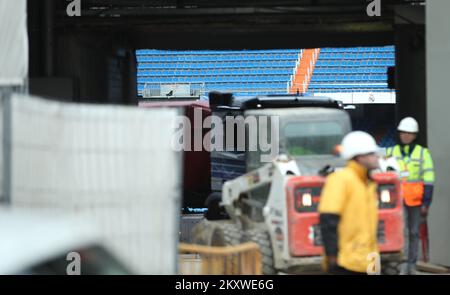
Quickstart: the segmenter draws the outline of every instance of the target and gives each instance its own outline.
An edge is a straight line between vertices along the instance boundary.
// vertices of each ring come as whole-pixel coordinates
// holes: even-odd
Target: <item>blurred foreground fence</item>
[[[257,244],[250,242],[234,246],[220,247],[214,247],[183,243],[179,245],[180,261],[180,274],[187,275],[258,275],[262,274],[261,254]]]
[[[128,107],[70,104],[14,94],[9,100],[3,100],[3,151],[2,198],[13,207],[40,209],[49,214],[73,214],[81,216],[89,223],[98,228],[105,245],[134,271],[140,274],[175,274],[177,270],[181,175],[181,155],[171,149],[171,126],[175,126],[177,111],[165,109],[141,109]]]

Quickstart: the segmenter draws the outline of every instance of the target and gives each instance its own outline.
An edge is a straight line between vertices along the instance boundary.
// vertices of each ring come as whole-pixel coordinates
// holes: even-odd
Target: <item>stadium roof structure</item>
[[[86,19],[99,18],[105,22],[113,20],[118,21],[122,18],[132,17],[134,18],[145,17],[137,22],[158,22],[163,21],[171,22],[170,17],[185,17],[215,15],[227,16],[236,15],[281,15],[304,16],[301,21],[308,21],[309,17],[325,16],[324,21],[334,18],[350,18],[355,21],[360,20],[373,23],[375,21],[365,16],[367,1],[355,0],[261,0],[217,0],[213,1],[207,0],[83,0],[81,16]],[[378,19],[394,18],[393,5],[424,5],[425,0],[391,0],[381,2],[383,13]],[[66,11],[67,1],[57,1],[57,8],[60,16],[67,18]],[[153,15],[153,19],[144,18]]]
[[[395,23],[418,23],[414,12],[399,13],[399,5],[407,10],[424,4],[425,0],[400,0],[380,1],[382,13],[376,17],[369,17],[366,12],[368,1],[352,0],[252,0],[245,1],[230,0],[82,0],[80,17],[71,17],[67,16],[67,6],[71,1],[54,1],[56,11],[55,28],[66,31],[72,29],[78,30],[101,31],[116,35],[122,33],[136,49],[140,48],[215,49],[238,49],[309,48],[329,46],[371,46],[391,44],[394,37]],[[34,7],[33,1],[29,4]]]

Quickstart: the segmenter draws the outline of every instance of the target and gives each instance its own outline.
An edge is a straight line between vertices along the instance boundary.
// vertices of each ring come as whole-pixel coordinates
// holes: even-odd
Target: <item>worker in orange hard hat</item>
[[[397,129],[399,133],[399,143],[393,147],[388,148],[386,153],[388,157],[395,157],[401,169],[402,183],[402,192],[404,201],[405,215],[405,253],[407,256],[407,262],[401,273],[404,274],[415,274],[418,254],[419,242],[419,229],[421,218],[426,220],[432,199],[433,187],[435,178],[432,158],[428,149],[416,143],[417,135],[419,131],[419,126],[416,120],[411,117],[407,117],[400,121]]]

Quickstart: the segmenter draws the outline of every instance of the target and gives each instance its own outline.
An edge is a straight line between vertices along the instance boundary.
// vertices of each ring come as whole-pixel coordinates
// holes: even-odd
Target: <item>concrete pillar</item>
[[[55,14],[55,4],[54,0],[44,0],[44,15],[43,19],[44,23],[43,38],[43,42],[45,49],[45,56],[44,60],[45,60],[44,72],[46,77],[51,77],[55,75]]]
[[[396,94],[397,98],[396,111],[396,123],[406,116],[411,116],[417,119],[421,127],[421,131],[419,135],[418,142],[423,145],[426,145],[427,132],[426,127],[426,107],[425,62],[425,30],[424,25],[418,25],[404,24],[397,26],[395,35],[396,55],[396,81],[397,89]]]
[[[431,262],[444,265],[450,266],[450,143],[450,114],[450,97],[449,93],[450,85],[450,19],[448,15],[450,8],[450,0],[434,0],[426,2],[426,41],[427,51],[426,55],[427,63],[427,107],[428,141],[429,147],[433,155],[437,179],[436,180],[434,198],[429,219],[429,225],[431,249]]]

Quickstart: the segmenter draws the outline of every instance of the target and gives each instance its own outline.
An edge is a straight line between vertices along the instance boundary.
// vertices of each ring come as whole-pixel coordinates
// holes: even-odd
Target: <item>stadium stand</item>
[[[312,76],[305,79],[298,77],[302,70],[298,68],[302,61],[302,53],[307,51],[298,49],[280,50],[222,51],[178,51],[156,50],[136,50],[138,65],[138,92],[141,96],[144,88],[158,87],[162,83],[193,83],[200,84],[205,94],[213,90],[234,92],[238,95],[281,94],[293,91],[299,87],[293,85],[294,81],[304,80],[310,84],[306,87],[309,93],[350,92],[387,92],[387,67],[395,65],[395,50],[393,45],[382,47],[328,48],[322,48],[313,68]]]
[[[238,95],[279,94],[287,93],[292,83],[292,79],[301,57],[301,50],[272,50],[238,51],[174,51],[152,50],[140,50],[136,52],[138,65],[137,74],[138,92],[141,96],[144,89],[157,88],[162,84],[181,84],[186,83],[200,85],[206,94],[211,91],[223,91],[232,92]]]
[[[309,85],[308,91],[313,93],[342,92],[363,92],[367,91],[376,92],[386,92],[390,91],[387,87],[387,67],[395,65],[395,51],[394,46],[386,46],[384,47],[367,47],[345,48],[322,48],[318,59],[316,63],[313,75]]]

